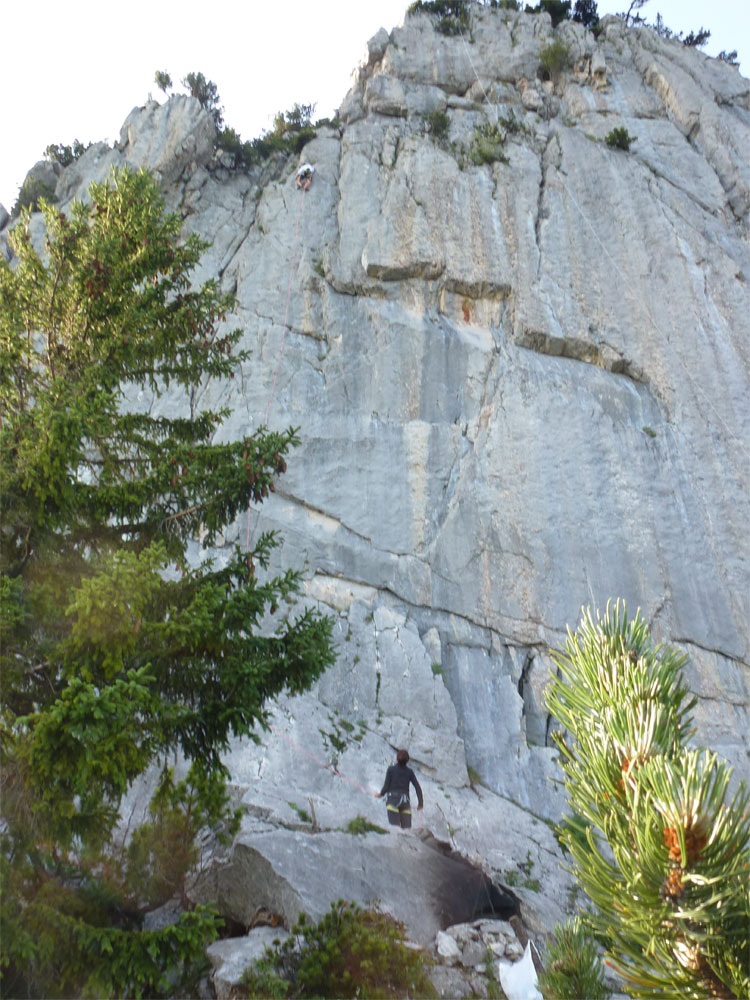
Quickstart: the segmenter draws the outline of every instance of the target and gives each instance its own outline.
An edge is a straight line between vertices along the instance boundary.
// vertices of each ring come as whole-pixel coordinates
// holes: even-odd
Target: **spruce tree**
[[[631,621],[619,601],[595,619],[589,610],[555,657],[559,672],[548,690],[547,706],[565,730],[557,734],[571,814],[560,828],[561,839],[572,858],[572,868],[594,908],[583,916],[604,947],[609,964],[622,975],[632,997],[738,998],[750,996],[750,816],[745,782],[733,783],[732,769],[715,754],[692,744],[694,699],[684,679],[685,656],[673,648],[654,645],[640,611]]]
[[[303,690],[333,660],[330,621],[310,610],[270,617],[299,590],[299,574],[267,572],[275,534],[260,534],[249,552],[223,541],[225,529],[268,495],[298,437],[294,427],[279,433],[256,427],[241,440],[222,443],[220,429],[228,411],[201,407],[196,400],[209,379],[230,379],[249,356],[237,347],[242,332],[226,325],[234,301],[212,279],[195,288],[190,279],[206,245],[195,234],[181,240],[179,217],[166,213],[156,183],[148,173],[124,170],[90,187],[87,203],[75,202],[66,214],[43,202],[44,249],[36,249],[28,209],[10,235],[13,260],[0,259],[0,519],[2,821],[0,859],[3,888],[1,970],[5,995],[160,995],[189,973],[207,938],[216,932],[216,916],[198,909],[163,931],[139,931],[144,912],[184,889],[184,875],[195,858],[194,835],[203,824],[232,828],[221,755],[231,737],[251,733],[278,692]],[[161,769],[149,822],[123,849],[114,839],[122,797],[148,767]],[[182,404],[160,401],[169,388],[182,390]],[[202,550],[218,546],[221,555],[210,559]]]

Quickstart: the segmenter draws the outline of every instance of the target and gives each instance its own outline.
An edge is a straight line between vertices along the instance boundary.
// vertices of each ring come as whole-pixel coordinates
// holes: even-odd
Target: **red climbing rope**
[[[320,766],[326,769],[336,776],[341,778],[364,793],[374,798],[378,798],[376,794],[344,775],[336,768],[315,756],[294,741],[274,725],[270,723],[270,729],[291,745],[293,747],[301,752]]]

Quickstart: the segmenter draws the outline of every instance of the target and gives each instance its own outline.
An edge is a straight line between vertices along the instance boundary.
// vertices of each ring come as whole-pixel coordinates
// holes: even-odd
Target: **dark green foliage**
[[[76,138],[72,145],[52,144],[47,146],[44,152],[45,158],[54,164],[58,164],[63,167],[67,167],[81,156],[90,147],[90,143],[84,145]]]
[[[259,162],[259,157],[256,157],[253,143],[242,140],[240,134],[230,127],[225,127],[217,134],[216,143],[216,149],[231,156],[233,167],[247,169]]]
[[[737,50],[733,50],[729,52],[723,50],[718,53],[717,59],[726,62],[731,65],[737,67],[739,66],[739,62],[737,59]]]
[[[296,593],[300,577],[291,570],[275,578],[266,572],[276,537],[261,534],[248,553],[227,545],[220,565],[187,552],[199,533],[204,547],[215,545],[228,525],[267,496],[298,439],[294,429],[272,434],[259,427],[240,441],[218,444],[217,433],[226,413],[186,405],[182,411],[160,409],[158,399],[170,385],[189,393],[212,378],[230,379],[248,354],[235,348],[242,332],[224,325],[234,301],[213,280],[194,288],[190,278],[206,245],[194,234],[180,241],[181,219],[165,213],[156,183],[147,173],[124,171],[89,189],[90,203],[73,203],[68,216],[42,205],[47,234],[43,257],[33,247],[27,210],[10,236],[14,267],[0,257],[0,514],[4,537],[0,555],[0,743],[3,753],[3,823],[0,855],[7,863],[0,965],[22,993],[62,996],[63,984],[118,982],[97,995],[153,989],[126,985],[147,980],[107,954],[181,954],[171,930],[144,937],[136,930],[142,913],[182,890],[185,874],[195,859],[193,837],[201,826],[232,828],[221,756],[231,736],[247,734],[264,716],[266,701],[283,690],[301,691],[333,660],[330,622],[310,612],[280,621],[275,632],[258,635],[259,621]],[[162,766],[162,778],[147,825],[135,834],[126,853],[111,839],[122,796],[151,763]],[[195,942],[215,932],[215,920],[186,918]],[[165,762],[180,753],[189,772],[177,782]],[[148,404],[133,408],[140,392]],[[79,942],[91,955],[74,952]]]
[[[228,799],[222,775],[215,771],[207,771],[200,762],[194,761],[185,779],[175,782],[173,769],[166,766],[149,807],[150,819],[134,831],[125,853],[128,886],[134,899],[150,910],[179,895],[185,905],[184,890],[185,875],[196,865],[198,855],[195,838],[201,828],[215,826],[220,841],[225,842],[239,829],[240,811],[232,815],[228,808]]]
[[[201,105],[211,116],[219,133],[223,127],[223,109],[220,102],[217,86],[213,81],[207,80],[203,74],[190,72],[182,81],[182,85],[189,91],[190,95],[198,100]]]
[[[286,156],[300,153],[303,148],[316,134],[317,129],[326,126],[334,127],[339,123],[324,118],[312,124],[312,114],[316,105],[307,105],[295,104],[292,109],[285,112],[280,111],[275,115],[273,128],[260,136],[248,141],[243,141],[238,133],[232,128],[224,128],[217,135],[217,149],[230,154],[235,168],[249,169],[262,163],[274,153],[280,153]]]
[[[448,140],[450,128],[450,116],[444,111],[437,110],[424,116],[427,130],[432,139],[439,144],[445,143]]]
[[[538,13],[545,12],[550,15],[552,22],[552,27],[554,28],[567,19],[571,18],[571,0],[541,0],[535,7],[527,4],[525,9],[526,13]]]
[[[22,184],[16,201],[11,209],[11,218],[14,219],[18,217],[23,209],[27,208],[33,211],[39,210],[43,201],[51,205],[55,202],[55,194],[54,187],[39,178],[27,177]]]
[[[0,989],[4,997],[192,997],[198,980],[210,970],[204,950],[217,935],[223,923],[213,909],[199,906],[183,914],[178,922],[160,931],[142,931],[138,924],[139,914],[121,907],[114,896],[93,892],[94,884],[73,879],[63,871],[33,869],[31,865],[20,866],[15,858],[12,869],[4,856],[0,858],[2,873],[2,957]],[[29,892],[29,882],[34,883],[35,894]]]
[[[588,1000],[608,1000],[612,993],[605,985],[603,967],[594,938],[578,917],[566,924],[555,927],[555,940],[549,949],[545,958],[545,972],[539,977],[539,988],[546,1000],[569,1000],[573,998],[584,998]]]
[[[696,32],[691,31],[682,39],[683,45],[690,47],[702,47],[707,43],[712,33],[702,27]]]
[[[631,143],[637,141],[637,137],[631,135],[623,125],[612,129],[605,138],[606,144],[610,147],[624,151],[629,151]]]
[[[369,832],[373,832],[386,835],[387,831],[378,825],[372,823],[363,816],[359,815],[348,823],[345,829],[348,833],[355,835],[363,835]]]
[[[597,27],[599,23],[599,18],[596,0],[576,0],[573,12],[572,19],[577,22],[581,23],[585,27],[593,29]]]
[[[571,10],[573,0],[541,0],[535,7],[527,4],[525,8],[526,13],[538,13],[545,12],[550,15],[552,22],[552,27],[555,28],[566,20],[571,19],[589,28],[594,29],[599,25],[599,18],[596,0],[575,0],[575,7]]]
[[[251,998],[288,997],[363,998],[435,997],[435,991],[426,974],[423,954],[405,946],[403,925],[373,908],[364,909],[353,903],[348,904],[340,900],[323,919],[313,926],[302,916],[292,930],[292,934],[276,952],[269,950],[256,966],[247,971],[243,980],[244,997]]]
[[[273,120],[272,133],[280,136],[290,133],[298,133],[306,129],[312,128],[312,115],[315,109],[315,104],[302,105],[296,102],[290,110],[277,112]]]
[[[547,691],[547,707],[562,727],[554,738],[560,752],[572,820],[558,831],[571,858],[575,876],[594,907],[580,915],[605,950],[607,962],[625,978],[629,995],[637,998],[686,997],[745,997],[750,995],[750,896],[747,889],[750,866],[750,799],[745,782],[733,783],[732,770],[714,754],[693,745],[692,698],[684,674],[686,657],[674,648],[655,646],[640,612],[631,621],[619,601],[602,617],[586,612],[577,633],[569,633],[564,649],[553,655],[558,671]]]
[[[165,94],[173,85],[171,77],[168,72],[156,70],[154,78],[154,81],[161,91],[162,90]]]
[[[655,21],[651,26],[659,36],[668,40],[673,39],[681,42],[688,47],[700,47],[706,44],[710,38],[711,32],[702,28],[697,32],[690,31],[685,37],[682,32],[674,32],[666,25],[660,13],[657,13]]]
[[[572,62],[569,48],[563,40],[556,38],[540,50],[540,71],[544,79],[557,80],[564,71],[570,68]]]
[[[436,30],[447,36],[459,35],[470,30],[469,10],[472,0],[417,0],[407,8],[407,14],[416,13],[424,13],[435,15],[438,19],[436,26]]]

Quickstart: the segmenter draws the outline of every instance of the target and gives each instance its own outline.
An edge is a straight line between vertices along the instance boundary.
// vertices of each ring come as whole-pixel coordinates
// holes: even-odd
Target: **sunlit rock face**
[[[275,429],[299,424],[302,443],[268,501],[226,533],[227,546],[275,528],[285,539],[276,564],[305,570],[305,598],[335,617],[338,662],[306,696],[282,702],[260,744],[238,743],[228,757],[234,790],[247,807],[241,844],[262,855],[265,832],[284,824],[306,831],[344,826],[356,814],[385,825],[385,808],[373,799],[396,746],[408,746],[425,792],[424,825],[517,890],[530,921],[549,925],[566,905],[566,883],[546,820],[559,817],[564,803],[542,695],[555,648],[585,606],[622,596],[633,613],[640,606],[658,641],[678,644],[690,657],[689,682],[699,696],[698,736],[748,774],[750,679],[749,656],[750,282],[750,86],[732,66],[608,17],[598,38],[572,22],[553,30],[547,15],[473,10],[470,36],[445,37],[424,14],[375,36],[340,111],[340,126],[323,128],[296,159],[274,158],[250,173],[230,169],[213,152],[213,124],[192,98],[133,110],[116,147],[94,146],[57,180],[62,204],[118,163],[157,168],[170,204],[184,215],[186,228],[212,241],[197,278],[217,277],[238,296],[236,316],[253,361],[230,382],[203,386],[192,400],[230,408],[220,436],[237,439],[263,423]],[[550,81],[540,71],[540,54],[555,37],[567,45],[570,65]],[[335,850],[341,864],[373,864],[349,837],[338,835]],[[297,189],[294,171],[304,159],[316,167],[309,192]],[[635,138],[628,151],[608,146],[606,136],[620,126]],[[544,893],[520,884],[528,854]],[[277,898],[287,870],[270,850],[266,864],[278,874]],[[166,395],[155,406],[176,409],[188,402]]]

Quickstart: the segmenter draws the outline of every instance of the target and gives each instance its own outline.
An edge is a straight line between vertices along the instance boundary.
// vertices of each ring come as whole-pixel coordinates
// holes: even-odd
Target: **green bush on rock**
[[[606,146],[628,152],[631,144],[636,141],[638,137],[630,135],[625,127],[616,127],[611,130],[605,138]]]
[[[292,935],[276,950],[268,949],[264,957],[246,972],[241,987],[245,998],[297,998],[308,997],[365,998],[436,997],[435,990],[427,975],[423,953],[405,945],[403,924],[372,907],[365,908],[339,900],[317,924],[310,924],[303,914],[292,930]]]

